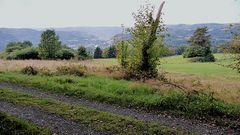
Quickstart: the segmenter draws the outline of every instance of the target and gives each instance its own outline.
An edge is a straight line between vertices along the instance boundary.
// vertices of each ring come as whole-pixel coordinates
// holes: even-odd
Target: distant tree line
[[[75,50],[71,48],[66,45],[62,44],[57,35],[53,29],[48,29],[41,34],[41,39],[39,45],[35,47],[33,45],[30,41],[16,42],[10,42],[6,47],[3,53],[0,54],[1,59],[2,58],[11,60],[12,59],[20,60],[29,59],[41,59],[54,60],[58,59],[65,60],[73,59],[84,60],[92,58],[115,58],[116,56],[116,50],[115,46],[110,46],[110,47],[103,50],[99,47],[96,47],[95,51],[93,56],[91,56],[90,52],[88,52],[86,48],[82,45],[76,50]]]

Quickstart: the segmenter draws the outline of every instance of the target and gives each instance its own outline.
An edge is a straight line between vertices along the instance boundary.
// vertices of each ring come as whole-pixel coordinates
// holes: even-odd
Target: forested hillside
[[[121,27],[68,27],[66,28],[56,28],[56,31],[59,36],[62,43],[67,45],[73,48],[75,48],[82,44],[89,47],[93,47],[97,45],[102,46],[106,46],[110,43],[113,38],[118,38],[121,34]],[[213,45],[221,44],[231,39],[231,35],[229,31],[229,24],[198,24],[192,25],[181,24],[177,25],[167,25],[167,30],[166,34],[168,35],[166,38],[166,44],[171,45],[185,45],[187,40],[196,28],[205,26],[209,28],[209,32],[212,36],[212,41]],[[29,40],[35,44],[38,44],[42,30],[28,29],[0,28],[0,50],[4,49],[6,44],[10,42],[17,41]]]

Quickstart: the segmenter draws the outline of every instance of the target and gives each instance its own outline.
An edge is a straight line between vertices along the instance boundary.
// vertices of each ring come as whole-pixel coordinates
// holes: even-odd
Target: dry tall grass
[[[27,66],[33,66],[39,68],[43,68],[43,67],[47,68],[51,70],[55,70],[57,67],[67,65],[80,65],[88,67],[89,70],[96,71],[100,71],[104,69],[109,65],[107,64],[100,64],[92,60],[80,61],[73,61],[57,60],[59,61],[53,60],[0,60],[0,70],[5,71],[18,71]]]
[[[235,80],[226,78],[216,78],[212,77],[210,78],[202,77],[195,75],[175,73],[167,73],[166,75],[168,79],[172,82],[183,86],[191,91],[193,89],[200,91],[205,91],[214,92],[216,97],[227,102],[240,104],[240,85],[239,80]],[[86,66],[89,73],[94,74],[99,76],[103,76],[121,79],[122,75],[121,72],[109,72],[108,68],[106,68],[115,64],[109,64],[109,60],[100,59],[102,60],[97,60],[75,61],[60,61],[62,60],[57,61],[53,60],[13,60],[9,61],[5,60],[0,60],[0,71],[18,71],[27,66],[33,66],[39,68],[47,68],[51,70],[56,70],[57,67],[65,65],[79,65]],[[157,91],[162,91],[181,90],[172,85],[166,84],[160,81],[156,80],[148,80],[144,83],[153,88]],[[136,85],[143,82],[135,82],[132,84]]]

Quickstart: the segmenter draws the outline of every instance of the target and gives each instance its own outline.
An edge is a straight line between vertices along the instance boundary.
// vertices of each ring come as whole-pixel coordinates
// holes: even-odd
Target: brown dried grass
[[[194,92],[191,90],[205,91],[210,92],[214,92],[215,97],[230,103],[240,104],[240,80],[236,80],[227,78],[206,77],[202,77],[195,75],[176,73],[167,73],[166,76],[170,82],[183,87],[187,89],[184,89],[189,92]],[[60,61],[51,60],[0,60],[0,71],[18,71],[22,69],[27,66],[33,66],[39,68],[46,68],[52,70],[56,70],[57,67],[67,65],[79,65],[87,67],[87,72],[95,75],[109,77],[117,79],[123,79],[123,73],[118,71],[110,72],[106,68],[114,64],[109,64],[107,60],[102,59],[100,60],[73,61],[69,61],[59,60]],[[143,83],[151,87],[157,91],[167,92],[174,90],[182,90],[173,85],[164,83],[163,81],[155,80],[148,80]],[[144,82],[134,81],[132,84],[137,85]]]

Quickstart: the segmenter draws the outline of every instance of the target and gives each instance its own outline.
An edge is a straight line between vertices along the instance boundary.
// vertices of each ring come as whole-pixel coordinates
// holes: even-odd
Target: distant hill
[[[55,29],[60,38],[63,43],[73,48],[75,48],[82,44],[92,48],[98,45],[104,47],[108,45],[114,38],[118,38],[121,34],[121,27],[68,27],[64,28],[57,28]],[[209,32],[212,36],[212,43],[216,45],[230,40],[232,35],[228,32],[226,30],[229,24],[198,24],[190,25],[180,24],[178,25],[167,25],[167,30],[168,28],[167,34],[170,35],[166,37],[166,43],[170,45],[183,45],[187,44],[186,40],[190,37],[196,28],[205,26],[209,28]],[[4,49],[7,43],[15,41],[19,41],[28,40],[32,41],[35,45],[39,43],[42,30],[28,29],[1,28],[0,29],[0,50]],[[128,38],[131,36],[127,36]]]
[[[212,37],[212,43],[213,45],[217,45],[221,44],[230,40],[232,36],[228,30],[229,30],[229,24],[198,24],[190,25],[181,24],[177,25],[167,25],[167,34],[171,35],[167,37],[166,38],[166,43],[170,45],[183,45],[187,44],[187,40],[197,28],[202,27],[208,27],[209,31],[209,33]],[[232,28],[235,29],[237,28]]]
[[[96,37],[97,37],[102,40],[108,40],[115,35],[121,33],[122,29],[121,27],[69,27],[65,28],[56,28],[57,31],[62,31],[69,32],[74,31],[84,33],[95,36]]]
[[[22,29],[4,28],[0,28],[0,50],[3,50],[8,43],[11,42],[22,41],[27,40],[31,41],[35,45],[39,44],[42,31],[41,30],[27,29]],[[78,47],[80,45],[86,45],[87,47],[91,46],[95,46],[98,45],[103,46],[106,44],[104,40],[102,40],[98,39],[98,37],[81,32],[77,31],[59,31],[57,30],[56,32],[60,39],[63,44],[66,44],[71,47],[74,48]]]

